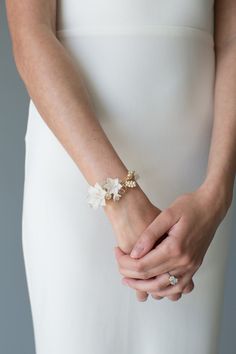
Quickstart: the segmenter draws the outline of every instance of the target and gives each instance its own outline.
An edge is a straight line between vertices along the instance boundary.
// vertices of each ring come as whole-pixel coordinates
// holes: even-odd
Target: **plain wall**
[[[34,342],[30,307],[25,274],[21,240],[21,222],[24,170],[24,137],[26,129],[29,97],[23,83],[18,75],[13,58],[10,39],[7,25],[4,5],[1,1],[0,30],[0,167],[0,227],[1,231],[0,246],[0,354],[35,354]],[[235,221],[230,249],[225,284],[225,291],[224,308],[222,322],[221,346],[218,354],[235,354],[236,316],[236,285],[234,271],[236,267],[236,223]],[[234,206],[236,205],[234,191]],[[236,209],[233,213],[236,217]]]

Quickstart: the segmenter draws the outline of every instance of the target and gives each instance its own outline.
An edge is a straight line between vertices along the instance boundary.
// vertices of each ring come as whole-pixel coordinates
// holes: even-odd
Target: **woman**
[[[111,354],[157,354],[217,353],[223,294],[225,266],[232,225],[231,209],[235,171],[236,108],[235,103],[236,79],[236,8],[234,0],[200,0],[148,1],[141,0],[107,1],[41,0],[7,0],[7,11],[16,65],[30,95],[28,123],[25,139],[26,155],[23,215],[23,248],[33,321],[37,354]],[[133,188],[127,188],[122,196],[117,196],[128,170],[134,170],[141,177],[135,185],[137,175],[132,174]],[[96,211],[87,204],[102,207]],[[94,191],[99,192],[98,198],[93,199]],[[112,200],[104,199],[108,193]],[[130,286],[122,286],[121,280]]]

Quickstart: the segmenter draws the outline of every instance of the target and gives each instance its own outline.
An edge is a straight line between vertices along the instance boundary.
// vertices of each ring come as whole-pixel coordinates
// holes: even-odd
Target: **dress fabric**
[[[25,136],[25,175],[22,222],[22,243],[37,354],[214,354],[218,353],[224,289],[224,281],[229,240],[232,233],[232,206],[218,228],[201,266],[193,278],[195,285],[194,290],[175,302],[165,298],[158,302],[150,296],[146,302],[139,302],[133,289],[123,286],[113,251],[116,241],[111,225],[102,209],[94,210],[88,206],[86,199],[88,184],[79,169],[40,115],[30,98],[27,129]],[[152,202],[161,209],[167,207],[177,196],[196,189],[205,179],[213,120],[213,103],[215,68],[213,29],[213,0],[99,0],[60,0],[57,9],[57,38],[71,55],[82,74],[91,98],[91,103],[104,130],[121,158],[128,168],[133,169],[140,175],[139,184]]]

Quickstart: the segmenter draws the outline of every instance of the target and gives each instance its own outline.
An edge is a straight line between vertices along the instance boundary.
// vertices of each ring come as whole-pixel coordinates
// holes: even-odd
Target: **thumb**
[[[135,258],[140,258],[147,254],[153,247],[158,240],[160,241],[161,237],[166,236],[165,234],[169,231],[170,228],[174,225],[177,220],[165,209],[155,218],[141,234],[139,238],[136,242],[130,254],[130,257]]]

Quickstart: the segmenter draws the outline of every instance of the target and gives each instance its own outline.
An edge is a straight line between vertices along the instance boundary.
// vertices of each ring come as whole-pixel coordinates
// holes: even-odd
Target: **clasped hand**
[[[137,240],[129,254],[125,252],[119,247],[115,247],[115,254],[120,273],[123,277],[122,282],[135,290],[138,300],[145,301],[149,294],[155,299],[159,299],[166,297],[174,301],[179,299],[183,293],[188,293],[192,291],[194,287],[193,276],[202,264],[205,255],[217,228],[224,216],[220,202],[216,202],[216,199],[202,187],[195,191],[180,196],[167,208],[158,214],[150,224],[146,227]],[[178,278],[178,283],[174,285],[170,285],[168,272]]]

